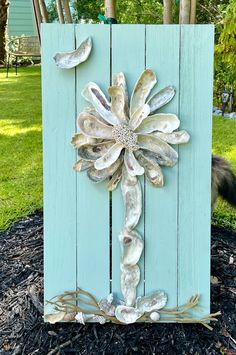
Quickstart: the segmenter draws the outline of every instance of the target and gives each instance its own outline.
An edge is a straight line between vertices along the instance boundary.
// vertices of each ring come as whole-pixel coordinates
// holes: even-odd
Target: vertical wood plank
[[[168,296],[168,307],[175,307],[177,304],[177,215],[178,183],[178,166],[171,168],[163,168],[164,178],[164,187],[159,189],[151,186],[149,182],[146,183],[145,212],[145,293],[148,294],[153,291],[160,289],[165,291]],[[160,26],[147,26],[146,41],[146,66],[154,70],[157,76],[158,82],[154,89],[155,93],[169,84],[176,88],[176,94],[173,100],[167,105],[157,112],[166,112],[178,114],[179,76],[179,26],[173,25],[162,25]]]
[[[88,179],[86,172],[77,174],[77,286],[93,294],[98,300],[108,295],[110,291],[109,234],[109,195],[105,183],[95,184]],[[87,25],[82,25],[75,26],[77,48],[84,39],[91,35],[94,47],[88,60],[76,68],[76,87],[77,115],[88,105],[81,95],[82,90],[89,81],[95,81],[105,93],[109,85],[110,79],[110,30],[109,26]]]
[[[130,98],[131,93],[138,78],[145,68],[145,25],[116,25],[112,27],[112,74],[120,72],[124,72],[126,79]],[[120,245],[118,240],[118,236],[123,227],[124,219],[124,208],[120,186],[112,194],[112,291],[119,295],[118,296],[122,298],[120,290]],[[144,256],[142,256],[138,264],[141,272],[141,279],[137,291],[137,295],[144,295]],[[137,229],[144,239],[144,212],[139,223]],[[142,177],[141,179],[143,198],[144,200],[144,181]]]
[[[48,300],[58,294],[62,293],[67,290],[74,290],[76,286],[76,183],[75,174],[72,169],[74,158],[74,153],[71,148],[70,141],[74,131],[75,103],[75,70],[64,70],[57,68],[53,59],[54,55],[58,52],[65,51],[70,51],[75,48],[74,31],[74,25],[61,26],[57,24],[42,24],[42,90],[43,112],[43,138],[44,160],[44,263],[45,271],[44,276],[45,300]],[[45,309],[45,313],[49,312],[48,305]]]
[[[210,310],[210,228],[211,184],[211,153],[212,117],[212,93],[213,71],[213,45],[214,29],[212,25],[189,26],[181,26],[180,84],[180,116],[183,127],[190,133],[191,139],[189,144],[180,148],[179,177],[179,211],[178,222],[179,226],[178,265],[178,300],[179,304],[185,303],[189,297],[195,294],[201,294],[202,315],[208,314]]]

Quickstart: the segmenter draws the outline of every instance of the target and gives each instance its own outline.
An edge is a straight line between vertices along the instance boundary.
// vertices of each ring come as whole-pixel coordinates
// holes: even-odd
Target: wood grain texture
[[[112,74],[124,72],[126,79],[130,98],[133,89],[135,84],[145,67],[145,25],[116,25],[112,27]],[[122,297],[120,290],[120,271],[119,267],[120,261],[120,244],[118,240],[118,236],[123,227],[124,221],[124,206],[121,192],[119,184],[118,189],[112,193],[112,291]],[[141,273],[141,279],[137,291],[138,295],[144,295],[144,254],[138,263]],[[137,227],[138,231],[144,240],[144,212]],[[144,200],[144,180],[141,176],[142,191]]]
[[[110,289],[109,233],[109,193],[106,187],[106,183],[102,183],[96,184],[88,179],[86,172],[77,174],[77,286],[95,295],[97,299],[108,296]],[[76,68],[76,92],[77,114],[89,105],[81,95],[82,90],[89,81],[96,82],[105,94],[110,82],[110,31],[109,26],[87,25],[75,25],[76,41],[77,46],[89,36],[91,36],[93,41],[93,50],[88,60]]]
[[[53,57],[57,52],[74,50],[75,46],[73,25],[65,26],[42,24],[42,90],[43,112],[43,135],[44,157],[44,263],[45,271],[44,275],[45,297],[46,301],[58,294],[62,293],[66,290],[73,290],[76,286],[76,176],[72,169],[74,161],[74,153],[70,144],[71,137],[74,132],[75,102],[75,70],[63,70],[56,67]],[[49,309],[45,307],[45,313]]]
[[[190,26],[181,26],[180,71],[180,116],[182,126],[191,134],[191,142],[185,146],[180,147],[179,175],[178,238],[178,301],[180,305],[194,294],[201,294],[202,316],[208,314],[210,310],[210,230],[211,186],[211,146],[212,124],[212,93],[213,71],[213,59],[214,27],[210,25]]]
[[[164,188],[155,188],[147,182],[146,187],[145,210],[145,241],[146,245],[145,250],[145,293],[147,294],[158,289],[165,290],[168,295],[168,307],[173,307],[177,306],[177,224],[178,178],[178,165],[172,168],[162,168],[164,176]],[[175,25],[170,26],[164,25],[159,26],[147,26],[146,43],[146,63],[147,67],[152,68],[156,73],[158,82],[154,89],[154,93],[169,85],[173,85],[176,89],[176,95],[172,101],[158,111],[178,114],[179,76],[179,26]]]

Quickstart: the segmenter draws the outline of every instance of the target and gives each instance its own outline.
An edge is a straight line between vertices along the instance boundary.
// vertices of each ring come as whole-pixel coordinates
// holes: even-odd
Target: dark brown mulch
[[[212,332],[200,325],[162,324],[139,324],[127,326],[119,326],[110,324],[100,325],[59,324],[54,326],[43,323],[42,314],[43,292],[42,288],[43,276],[43,221],[41,213],[37,213],[17,223],[8,231],[1,233],[0,238],[0,350],[1,355],[15,355],[90,354],[187,354],[236,354],[235,304],[236,286],[235,280],[236,272],[236,255],[235,251],[236,241],[236,233],[220,228],[212,228],[212,282],[211,286],[212,300],[212,312],[221,310],[222,315]]]

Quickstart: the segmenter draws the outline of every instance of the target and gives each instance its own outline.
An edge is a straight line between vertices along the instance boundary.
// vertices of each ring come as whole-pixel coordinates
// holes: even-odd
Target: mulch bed
[[[0,234],[0,350],[1,355],[11,355],[94,354],[179,354],[224,354],[228,355],[236,354],[236,314],[235,310],[236,286],[235,280],[236,272],[236,233],[223,229],[212,227],[212,278],[211,282],[212,312],[220,310],[222,314],[217,323],[213,325],[214,329],[210,331],[201,325],[187,324],[138,324],[126,326],[90,324],[83,326],[73,323],[52,325],[44,324],[42,317],[43,293],[43,222],[42,213],[39,212],[17,223],[9,230]]]

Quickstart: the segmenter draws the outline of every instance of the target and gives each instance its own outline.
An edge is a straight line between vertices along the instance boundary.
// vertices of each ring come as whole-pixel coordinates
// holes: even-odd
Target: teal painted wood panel
[[[44,170],[44,264],[45,268],[44,279],[45,291],[44,295],[46,300],[66,290],[74,290],[76,287],[76,175],[72,168],[74,161],[74,152],[71,147],[70,141],[75,129],[74,125],[75,109],[75,69],[65,71],[57,68],[53,59],[55,53],[62,51],[68,51],[75,48],[74,33],[74,25],[63,26],[42,24],[42,86],[43,120]]]
[[[138,289],[138,295],[147,294],[161,288],[169,295],[168,307],[184,304],[193,294],[200,293],[202,297],[203,314],[209,313],[210,261],[211,128],[211,113],[213,53],[213,26],[190,26],[118,25],[114,26],[90,25],[67,25],[49,24],[42,26],[42,55],[44,146],[44,203],[45,225],[45,299],[49,299],[59,293],[80,287],[91,293],[98,299],[107,296],[111,290],[120,296],[120,248],[118,237],[123,225],[124,209],[120,188],[111,194],[106,190],[106,183],[95,184],[88,180],[86,172],[75,174],[71,168],[77,159],[76,154],[70,144],[71,138],[76,131],[76,117],[87,105],[80,92],[89,81],[95,81],[105,93],[111,82],[112,75],[122,70],[126,76],[130,95],[138,77],[145,68],[152,68],[157,74],[158,82],[153,91],[158,91],[168,85],[174,85],[176,89],[176,96],[161,112],[175,113],[180,117],[181,125],[180,129],[186,129],[191,135],[190,143],[177,149],[179,153],[179,164],[173,168],[164,168],[165,186],[161,189],[154,188],[142,178],[143,202],[143,215],[137,228],[145,241],[145,251],[139,263],[142,277]],[[92,36],[93,48],[90,59],[75,69],[64,70],[56,68],[53,57],[57,51],[73,51],[87,36]]]
[[[129,95],[129,99],[135,84],[145,67],[145,25],[117,25],[112,27],[112,75],[120,72],[124,72],[127,82]],[[124,220],[124,209],[120,185],[112,194],[112,291],[122,297],[120,291],[120,270],[119,266],[120,262],[120,245],[118,239],[119,234],[123,228]],[[141,277],[137,292],[138,295],[144,295],[144,254],[143,254],[138,264],[141,272]],[[143,214],[136,229],[141,235],[144,240],[144,215]],[[140,179],[142,185],[143,197],[144,200],[144,180],[142,176]]]
[[[168,295],[168,307],[177,307],[177,227],[178,171],[178,164],[174,168],[162,168],[164,176],[164,188],[155,188],[146,181],[145,214],[145,292],[147,294],[158,289],[165,290]],[[173,85],[176,89],[176,94],[173,100],[157,112],[173,113],[178,115],[179,107],[179,26],[175,25],[171,26],[162,25],[158,26],[147,26],[146,43],[146,66],[153,69],[156,73],[158,82],[154,88],[154,93],[169,85]]]
[[[89,180],[86,173],[77,173],[77,286],[93,294],[99,299],[106,297],[110,292],[110,257],[109,252],[110,248],[109,243],[110,232],[109,221],[109,194],[106,188],[106,182],[99,184],[94,183]],[[76,25],[75,29],[77,46],[90,35],[93,41],[93,49],[88,61],[79,66],[76,70],[76,109],[78,115],[88,105],[81,95],[82,90],[89,81],[96,82],[105,94],[110,82],[110,31],[109,26],[87,25]]]
[[[36,34],[36,29],[34,15],[33,11],[32,2],[31,0],[26,0],[22,1],[16,0],[11,0],[9,11],[7,30],[9,36],[16,36],[27,35],[32,36]]]
[[[210,312],[210,236],[211,182],[211,159],[212,111],[213,54],[214,34],[214,27],[210,25],[197,26],[181,26],[180,69],[180,106],[179,110],[182,126],[191,134],[191,140],[189,144],[180,148],[179,175],[179,200],[178,227],[179,231],[178,242],[178,299],[179,305],[192,295],[197,293],[201,295],[202,316]]]

